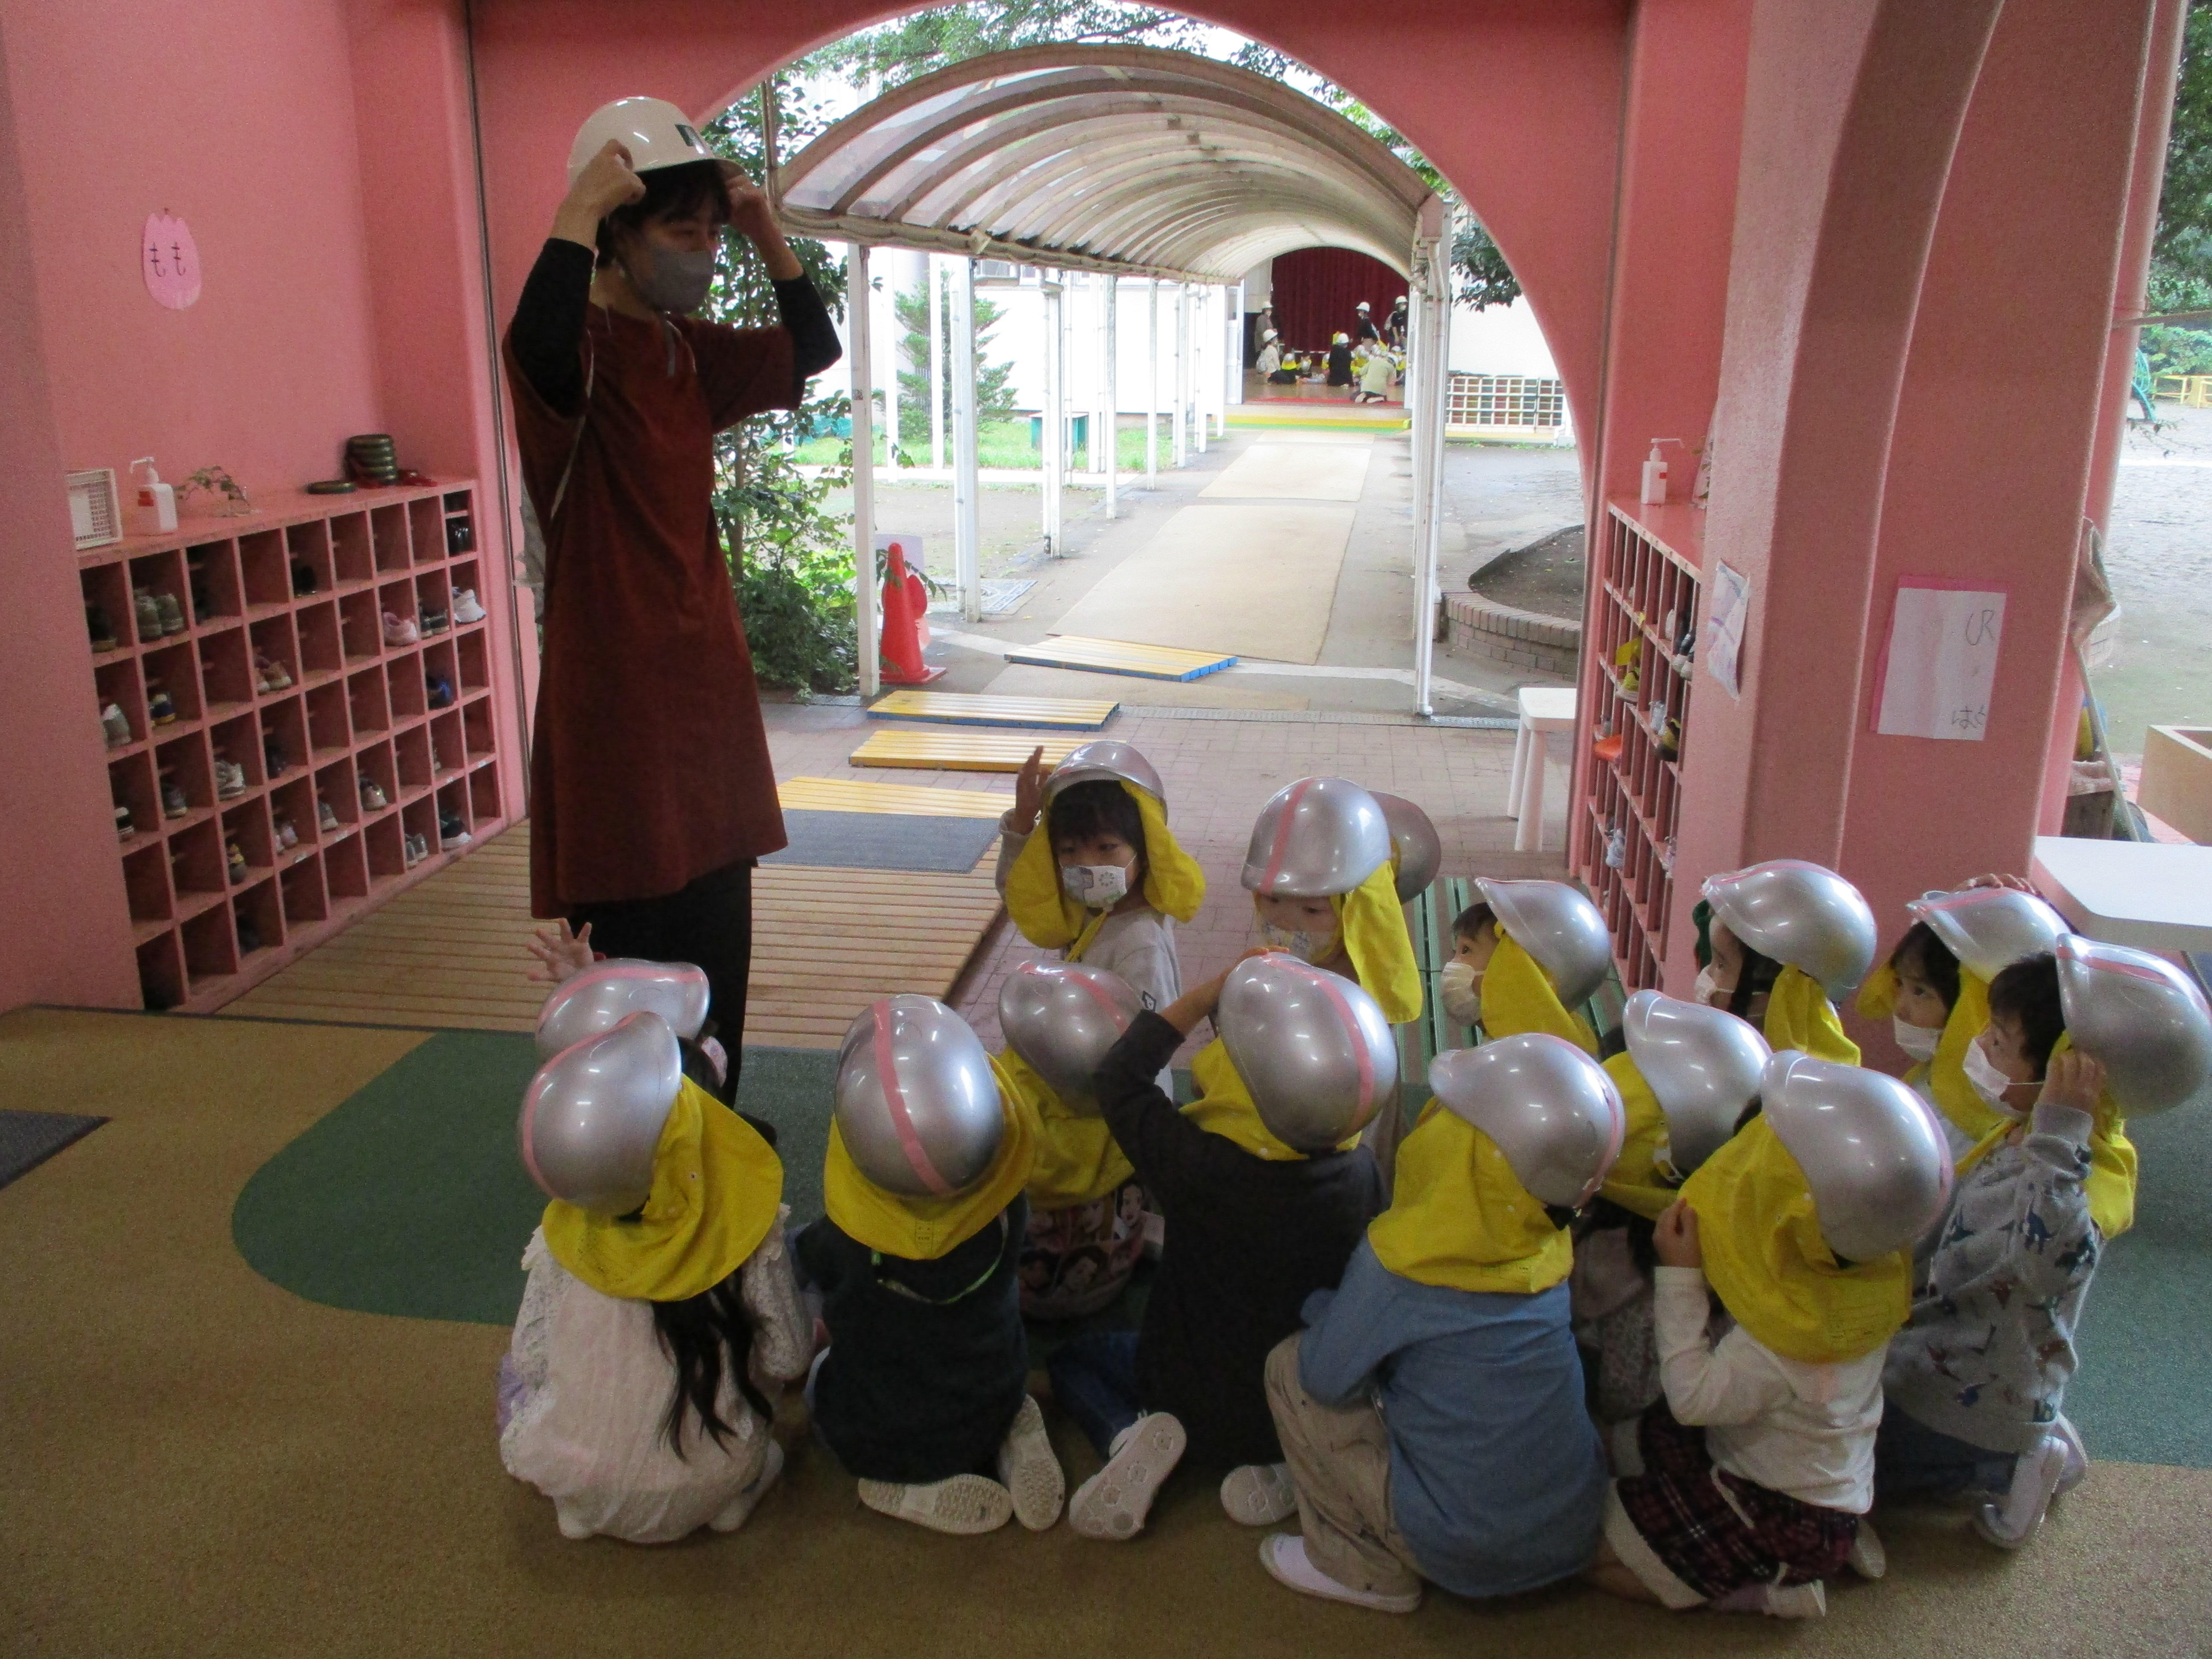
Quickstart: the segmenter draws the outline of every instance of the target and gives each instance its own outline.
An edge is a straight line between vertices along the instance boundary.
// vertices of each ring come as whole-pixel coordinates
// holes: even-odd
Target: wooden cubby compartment
[[[1682,763],[1691,736],[1690,702],[1701,577],[1703,513],[1691,507],[1648,508],[1615,501],[1608,508],[1595,561],[1593,651],[1594,708],[1583,726],[1595,747],[1583,770],[1580,875],[1607,921],[1624,988],[1631,991],[1662,985],[1674,899],[1673,878]]]
[[[132,835],[118,838],[118,854],[146,1006],[203,1012],[221,1006],[445,860],[438,849],[438,811],[459,812],[476,841],[506,826],[497,765],[505,730],[487,691],[489,657],[481,626],[454,626],[416,646],[386,647],[381,611],[447,610],[456,588],[481,589],[483,556],[474,544],[475,488],[463,483],[335,498],[289,495],[278,507],[234,518],[199,518],[164,536],[136,538],[76,556],[84,605],[98,605],[115,644],[92,654],[94,699],[85,740],[100,745],[116,803],[130,811]],[[177,601],[171,629],[140,635],[136,590]],[[228,799],[217,796],[214,768],[218,757],[239,763],[247,787]],[[123,709],[131,738],[109,748],[98,714],[111,702]],[[430,710],[426,676],[436,672],[454,685],[456,706]],[[148,702],[156,682],[170,695],[176,718],[154,726]],[[407,868],[402,836],[410,830],[427,836],[432,857]],[[292,684],[260,690],[257,658],[279,664]],[[359,786],[366,775],[385,793],[385,808],[364,811]],[[247,862],[246,878],[232,883],[226,850],[235,841]],[[180,816],[166,816],[165,786],[183,798]],[[329,801],[338,827],[321,827],[318,800]],[[296,839],[285,848],[278,825],[287,820]]]

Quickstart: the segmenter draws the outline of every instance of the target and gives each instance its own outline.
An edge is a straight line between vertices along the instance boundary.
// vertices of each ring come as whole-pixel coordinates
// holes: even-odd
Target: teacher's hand
[[[736,163],[725,159],[720,162],[730,206],[730,225],[748,238],[759,252],[772,280],[783,281],[803,275],[803,269],[787,242],[765,191]]]
[[[647,187],[633,169],[629,152],[618,141],[610,139],[579,173],[555,218],[554,236],[596,248],[599,225],[609,214],[644,197]]]

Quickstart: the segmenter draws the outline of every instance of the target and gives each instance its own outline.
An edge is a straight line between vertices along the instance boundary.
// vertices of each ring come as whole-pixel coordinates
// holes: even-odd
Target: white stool
[[[2154,951],[2212,951],[2212,847],[2039,836],[2034,840],[2031,876],[2038,888],[2077,930],[2093,939]]]
[[[1509,815],[1519,820],[1515,842],[1516,851],[1541,850],[1547,765],[1550,758],[1550,739],[1553,732],[1571,732],[1575,725],[1578,694],[1574,688],[1528,688],[1517,693],[1519,720],[1509,795]]]

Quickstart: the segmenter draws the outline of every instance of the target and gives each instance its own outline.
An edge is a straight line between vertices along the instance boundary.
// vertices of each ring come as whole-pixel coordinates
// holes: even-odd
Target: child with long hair
[[[1700,968],[1695,998],[1756,1024],[1777,1053],[1790,1049],[1848,1066],[1859,1064],[1860,1050],[1845,1034],[1832,999],[1856,991],[1872,967],[1877,942],[1875,918],[1857,890],[1834,872],[1801,860],[1777,860],[1706,878],[1692,915],[1698,931],[1696,954]]]
[[[780,1386],[805,1374],[812,1336],[784,1246],[781,1164],[763,1138],[685,1074],[675,1031],[656,1012],[641,1012],[563,1051],[539,1071],[526,1096],[519,1129],[523,1163],[551,1200],[522,1260],[528,1277],[500,1385],[501,1452],[508,1471],[550,1497],[564,1537],[604,1534],[640,1543],[671,1542],[703,1525],[725,1533],[742,1525],[782,1469],[782,1452],[769,1436]]]

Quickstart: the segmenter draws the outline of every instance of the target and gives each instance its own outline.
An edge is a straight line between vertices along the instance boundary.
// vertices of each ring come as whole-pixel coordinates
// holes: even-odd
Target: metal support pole
[[[1160,409],[1159,334],[1159,279],[1149,277],[1146,279],[1147,299],[1147,399],[1146,422],[1145,467],[1146,487],[1152,488],[1157,485],[1158,459],[1156,431]]]
[[[1062,556],[1062,516],[1066,431],[1065,368],[1062,349],[1063,289],[1060,281],[1048,279],[1042,284],[1045,358],[1045,386],[1040,418],[1041,480],[1041,526],[1048,558]]]
[[[887,343],[882,369],[885,420],[886,466],[895,472],[899,468],[899,368],[901,331],[897,325],[895,291],[886,285],[880,295]]]
[[[860,693],[865,702],[880,691],[880,664],[873,542],[873,433],[870,308],[865,298],[869,293],[869,252],[865,244],[851,244],[848,266],[848,368],[854,394],[851,400],[854,508],[854,569]]]
[[[1200,287],[1190,289],[1190,357],[1188,406],[1193,434],[1192,447],[1201,456],[1208,452],[1207,409],[1211,401],[1206,388],[1207,359],[1211,356],[1206,313],[1208,308],[1206,289]]]
[[[1416,711],[1425,717],[1432,714],[1433,653],[1440,596],[1439,568],[1444,428],[1447,417],[1450,278],[1444,252],[1450,246],[1452,211],[1449,204],[1432,196],[1422,210],[1413,259],[1413,303],[1419,307],[1414,335],[1419,355],[1411,363],[1407,391],[1413,422],[1414,497],[1414,698]]]
[[[963,618],[970,623],[981,622],[982,614],[978,517],[978,440],[974,309],[974,259],[962,257],[954,261],[951,272],[951,366],[955,568]]]
[[[1233,309],[1229,332],[1231,368],[1228,379],[1228,397],[1231,404],[1240,404],[1245,401],[1245,322],[1247,302],[1244,285],[1241,282],[1234,287]]]
[[[1178,469],[1187,465],[1189,452],[1190,337],[1190,294],[1187,284],[1178,284],[1176,289],[1175,403],[1171,454],[1172,465]]]
[[[1109,470],[1103,447],[1108,447],[1105,434],[1111,431],[1106,392],[1110,374],[1106,357],[1111,302],[1111,276],[1092,274],[1088,284],[1097,301],[1097,322],[1092,334],[1093,349],[1090,409],[1092,416],[1085,453],[1090,471],[1101,474]]]
[[[1102,401],[1104,416],[1103,454],[1105,467],[1103,512],[1108,520],[1118,517],[1118,277],[1109,274],[1103,281],[1104,329],[1104,370]],[[1094,434],[1094,447],[1098,441]]]
[[[942,470],[945,464],[945,268],[943,255],[927,255],[927,310],[929,331],[927,374],[930,394],[931,467],[934,471]]]

